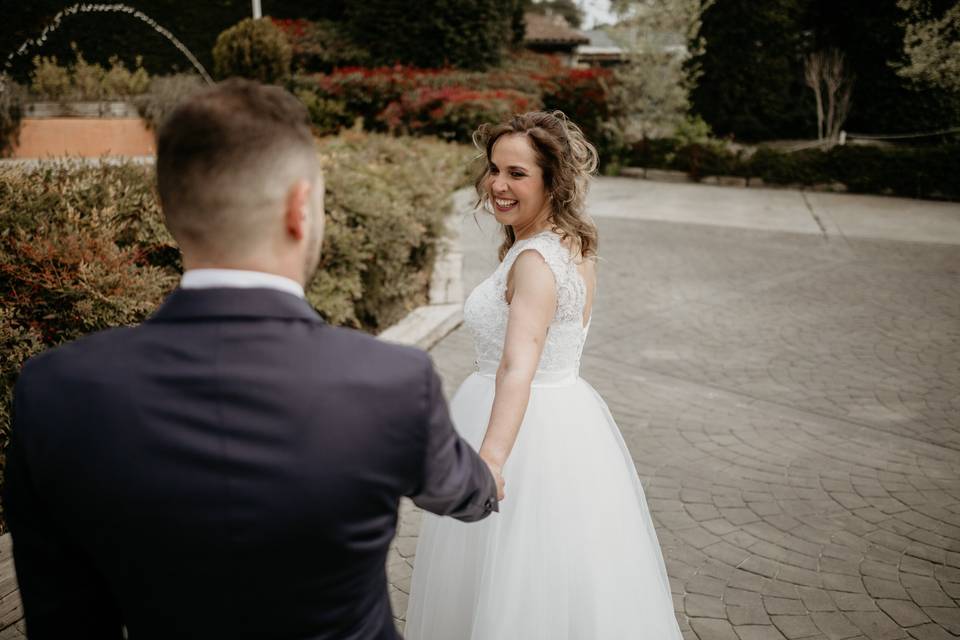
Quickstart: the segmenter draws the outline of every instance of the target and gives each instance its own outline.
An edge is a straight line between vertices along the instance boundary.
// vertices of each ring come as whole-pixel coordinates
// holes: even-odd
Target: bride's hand
[[[481,453],[480,456],[484,461],[486,463],[492,474],[496,483],[498,501],[503,501],[505,497],[505,481],[502,475],[502,466]]]

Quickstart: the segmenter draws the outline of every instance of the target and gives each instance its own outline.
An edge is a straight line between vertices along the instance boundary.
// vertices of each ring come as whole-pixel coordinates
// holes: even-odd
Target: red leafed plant
[[[453,86],[435,89],[429,88],[414,89],[403,94],[400,99],[389,104],[377,118],[391,130],[415,133],[432,134],[451,139],[468,140],[477,127],[486,122],[499,122],[515,114],[531,110],[540,106],[535,97],[518,91],[506,89],[487,89],[475,90],[460,86]]]

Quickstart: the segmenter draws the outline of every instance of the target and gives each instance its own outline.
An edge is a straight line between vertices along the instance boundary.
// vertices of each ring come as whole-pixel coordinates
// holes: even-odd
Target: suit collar
[[[322,317],[304,300],[287,292],[264,288],[219,288],[187,289],[177,288],[162,304],[159,309],[148,318],[147,322],[171,322],[187,320],[220,318],[279,319],[302,320],[317,323],[323,323]]]

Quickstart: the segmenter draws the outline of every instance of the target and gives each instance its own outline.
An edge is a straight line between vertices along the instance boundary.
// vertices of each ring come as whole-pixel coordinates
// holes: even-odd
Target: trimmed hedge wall
[[[850,145],[836,146],[828,150],[810,149],[789,153],[762,147],[750,156],[729,151],[720,143],[682,145],[674,140],[648,140],[632,148],[625,159],[626,164],[643,167],[685,171],[697,180],[707,176],[735,176],[762,179],[765,183],[785,185],[811,185],[840,182],[851,192],[891,195],[915,198],[960,200],[960,183],[955,176],[960,175],[960,142],[931,147],[883,147]]]

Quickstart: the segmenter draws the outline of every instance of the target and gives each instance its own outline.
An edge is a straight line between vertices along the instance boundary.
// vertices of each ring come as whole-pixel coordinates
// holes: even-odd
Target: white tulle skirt
[[[504,470],[506,497],[498,512],[480,522],[469,524],[425,514],[419,539],[406,618],[405,638],[418,640],[680,640],[667,574],[658,541],[634,464],[606,404],[589,384],[573,374],[538,374],[516,443]],[[456,429],[477,449],[482,442],[494,397],[495,383],[492,372],[472,374],[459,388],[450,406]]]

